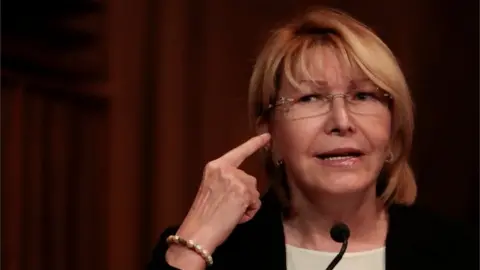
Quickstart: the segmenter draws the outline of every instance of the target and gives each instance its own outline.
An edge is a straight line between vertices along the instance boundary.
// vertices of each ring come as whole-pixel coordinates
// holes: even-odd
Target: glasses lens
[[[296,119],[298,119],[314,117],[322,115],[328,113],[330,109],[330,106],[328,102],[316,102],[300,103],[298,102],[293,104],[287,109],[286,114],[287,118],[295,120]]]
[[[314,117],[324,115],[330,112],[332,106],[338,106],[341,104],[332,105],[332,102],[310,102],[306,103],[296,102],[285,109],[285,116],[289,119],[295,120],[298,119]],[[361,115],[375,115],[380,114],[388,110],[388,106],[380,101],[373,99],[356,100],[354,99],[346,99],[344,106],[349,112]]]
[[[388,107],[389,98],[383,93],[379,91],[367,91],[363,92],[358,92],[352,93],[346,97],[346,102],[349,110],[355,113],[369,115],[375,115],[384,112]]]

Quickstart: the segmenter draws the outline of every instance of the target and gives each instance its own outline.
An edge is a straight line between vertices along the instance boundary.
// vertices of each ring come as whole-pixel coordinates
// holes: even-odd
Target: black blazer
[[[457,224],[445,220],[433,214],[422,211],[413,205],[409,207],[397,205],[392,205],[389,209],[389,229],[386,240],[386,270],[411,270],[428,270],[449,269],[462,270],[479,269],[478,239],[475,231],[463,229]],[[227,239],[212,255],[214,264],[207,269],[215,270],[258,269],[286,270],[286,257],[285,242],[280,207],[273,192],[269,191],[262,199],[262,206],[253,219],[246,223],[237,226]],[[163,232],[158,243],[154,249],[151,260],[147,265],[148,270],[158,270],[177,269],[168,265],[165,260],[165,254],[167,249],[166,238],[170,235],[175,233],[178,227],[170,227]]]

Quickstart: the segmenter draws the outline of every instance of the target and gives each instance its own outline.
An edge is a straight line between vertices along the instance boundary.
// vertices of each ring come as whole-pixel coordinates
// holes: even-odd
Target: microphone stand
[[[333,270],[334,268],[339,262],[342,258],[344,254],[346,251],[348,244],[348,239],[345,239],[345,240],[342,244],[340,252],[339,252],[327,267],[326,270]]]
[[[340,251],[331,262],[327,267],[326,270],[333,270],[334,268],[339,262],[343,257],[346,251],[348,244],[348,239],[350,235],[350,231],[347,225],[343,223],[338,223],[332,227],[330,231],[330,235],[333,240],[342,244]]]

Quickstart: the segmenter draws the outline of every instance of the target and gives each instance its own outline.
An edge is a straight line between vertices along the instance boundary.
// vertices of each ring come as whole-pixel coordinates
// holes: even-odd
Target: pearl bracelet
[[[172,244],[172,243],[184,246],[194,251],[202,257],[205,261],[208,266],[214,265],[213,264],[213,259],[211,255],[204,249],[199,245],[195,243],[191,240],[186,240],[181,237],[177,235],[171,235],[167,237],[167,242],[168,244]]]

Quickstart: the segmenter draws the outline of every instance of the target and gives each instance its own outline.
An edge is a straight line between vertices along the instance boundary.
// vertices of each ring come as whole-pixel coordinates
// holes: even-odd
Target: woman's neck
[[[375,190],[374,188],[360,194],[352,194],[339,196],[325,194],[313,196],[306,196],[297,191],[292,190],[291,195],[291,211],[289,217],[284,219],[284,223],[286,242],[291,245],[304,248],[336,252],[340,249],[341,244],[333,241],[330,236],[330,229],[335,223],[342,222],[349,226],[350,231],[349,246],[346,252],[369,250],[383,246],[386,236],[388,224],[388,217],[382,202],[376,198]]]

